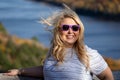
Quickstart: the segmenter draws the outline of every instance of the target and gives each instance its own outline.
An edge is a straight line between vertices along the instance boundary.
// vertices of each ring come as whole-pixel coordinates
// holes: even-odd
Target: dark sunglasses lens
[[[67,25],[63,25],[62,28],[63,31],[67,31],[69,28],[69,26]]]
[[[78,31],[79,30],[79,26],[77,25],[73,25],[72,28],[73,31]]]

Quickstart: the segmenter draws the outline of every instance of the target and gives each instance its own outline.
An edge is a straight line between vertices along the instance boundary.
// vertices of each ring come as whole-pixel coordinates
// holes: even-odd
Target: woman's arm
[[[25,68],[19,69],[14,69],[10,70],[6,73],[3,74],[6,75],[13,76],[16,75],[21,75],[26,76],[37,77],[41,77],[42,79],[43,75],[43,66],[38,66],[36,67]]]
[[[105,70],[98,75],[96,76],[101,80],[114,80],[113,75],[110,68],[108,66]]]

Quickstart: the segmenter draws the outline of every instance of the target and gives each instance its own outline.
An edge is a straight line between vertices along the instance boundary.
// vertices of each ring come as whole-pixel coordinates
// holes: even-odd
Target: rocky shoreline
[[[120,13],[116,13],[104,12],[106,11],[103,12],[99,10],[95,10],[89,9],[82,7],[83,8],[79,7],[73,6],[75,7],[71,6],[71,4],[64,3],[68,5],[79,14],[81,15],[88,16],[89,16],[100,19],[107,20],[120,21]],[[42,2],[47,4],[56,6],[60,7],[64,7],[62,5],[63,2],[62,1],[52,0],[34,0],[32,1]]]

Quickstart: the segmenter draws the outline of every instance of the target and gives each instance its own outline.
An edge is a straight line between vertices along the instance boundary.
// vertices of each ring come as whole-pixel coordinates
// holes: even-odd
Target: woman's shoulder
[[[101,58],[102,57],[100,53],[95,49],[91,48],[86,45],[85,44],[85,48],[89,57],[92,59],[97,58]]]
[[[99,54],[97,50],[90,47],[86,45],[85,44],[85,48],[86,50],[88,55],[94,55]]]

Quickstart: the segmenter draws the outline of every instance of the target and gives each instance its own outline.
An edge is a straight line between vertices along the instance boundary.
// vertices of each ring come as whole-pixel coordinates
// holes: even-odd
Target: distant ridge
[[[52,5],[58,6],[59,7],[63,7],[62,4],[63,3],[67,4],[69,6],[73,9],[79,14],[87,16],[90,16],[101,19],[106,20],[120,21],[120,9],[119,4],[120,6],[120,2],[119,0],[115,0],[119,2],[115,2],[114,0],[111,0],[111,4],[108,0],[99,0],[91,2],[93,1],[90,0],[86,1],[82,0],[84,1],[74,0],[34,0],[32,1],[42,2]],[[111,8],[110,6],[114,6],[112,5],[116,5],[116,6]],[[88,3],[87,4],[87,5],[84,4]],[[116,7],[117,5],[119,7]],[[116,11],[114,10],[115,8],[116,10]],[[100,4],[97,4],[98,3]],[[116,9],[117,8],[119,9]]]

